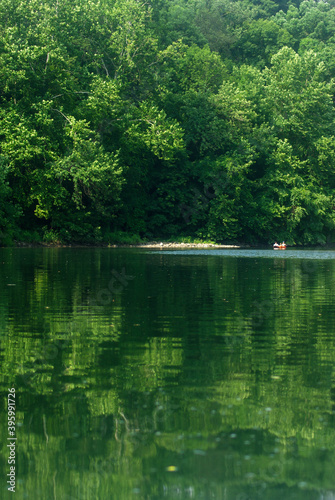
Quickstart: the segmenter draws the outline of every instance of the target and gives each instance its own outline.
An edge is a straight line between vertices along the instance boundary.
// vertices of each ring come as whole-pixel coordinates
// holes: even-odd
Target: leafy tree
[[[263,68],[271,62],[271,58],[284,46],[293,46],[294,40],[292,36],[285,28],[281,28],[273,19],[258,19],[253,20],[249,23],[244,23],[243,30],[238,40],[234,46],[234,54],[237,60],[261,68]]]
[[[332,96],[333,84],[324,80],[325,65],[319,62],[315,53],[307,52],[300,56],[291,49],[284,47],[272,59],[272,67],[264,70],[266,95],[265,99],[267,118],[279,138],[287,138],[303,158],[307,157],[313,147],[313,142],[322,135],[332,134],[334,130],[334,111],[332,103]],[[318,126],[314,127],[317,122]]]

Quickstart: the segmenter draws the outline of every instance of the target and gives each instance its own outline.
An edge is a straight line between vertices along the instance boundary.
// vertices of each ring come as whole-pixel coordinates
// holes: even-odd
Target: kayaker
[[[279,248],[279,245],[276,241],[273,245],[273,248]]]

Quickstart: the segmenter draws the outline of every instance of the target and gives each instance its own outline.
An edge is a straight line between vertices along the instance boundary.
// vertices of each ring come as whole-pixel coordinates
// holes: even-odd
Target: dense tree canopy
[[[70,242],[110,242],[127,233],[146,238],[189,236],[207,238],[222,242],[268,242],[280,237],[293,244],[323,243],[332,240],[335,227],[335,154],[334,99],[335,9],[333,3],[306,1],[301,3],[241,0],[155,0],[143,4],[133,0],[41,0],[2,0],[0,7],[0,239],[4,244],[14,238]]]

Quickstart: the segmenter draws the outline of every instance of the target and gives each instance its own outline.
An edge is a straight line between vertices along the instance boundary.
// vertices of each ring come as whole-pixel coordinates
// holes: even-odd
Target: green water
[[[46,500],[159,500],[163,499],[228,500],[334,500],[335,493],[335,251],[216,250],[172,251],[151,251],[140,249],[0,249],[1,449],[1,498],[11,498],[12,493],[7,491],[8,455],[7,397],[9,387],[16,390],[15,499]]]

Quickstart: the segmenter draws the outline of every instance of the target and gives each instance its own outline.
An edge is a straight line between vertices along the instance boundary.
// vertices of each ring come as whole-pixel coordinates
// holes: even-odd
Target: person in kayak
[[[276,241],[273,245],[273,248],[279,248],[279,245]]]

